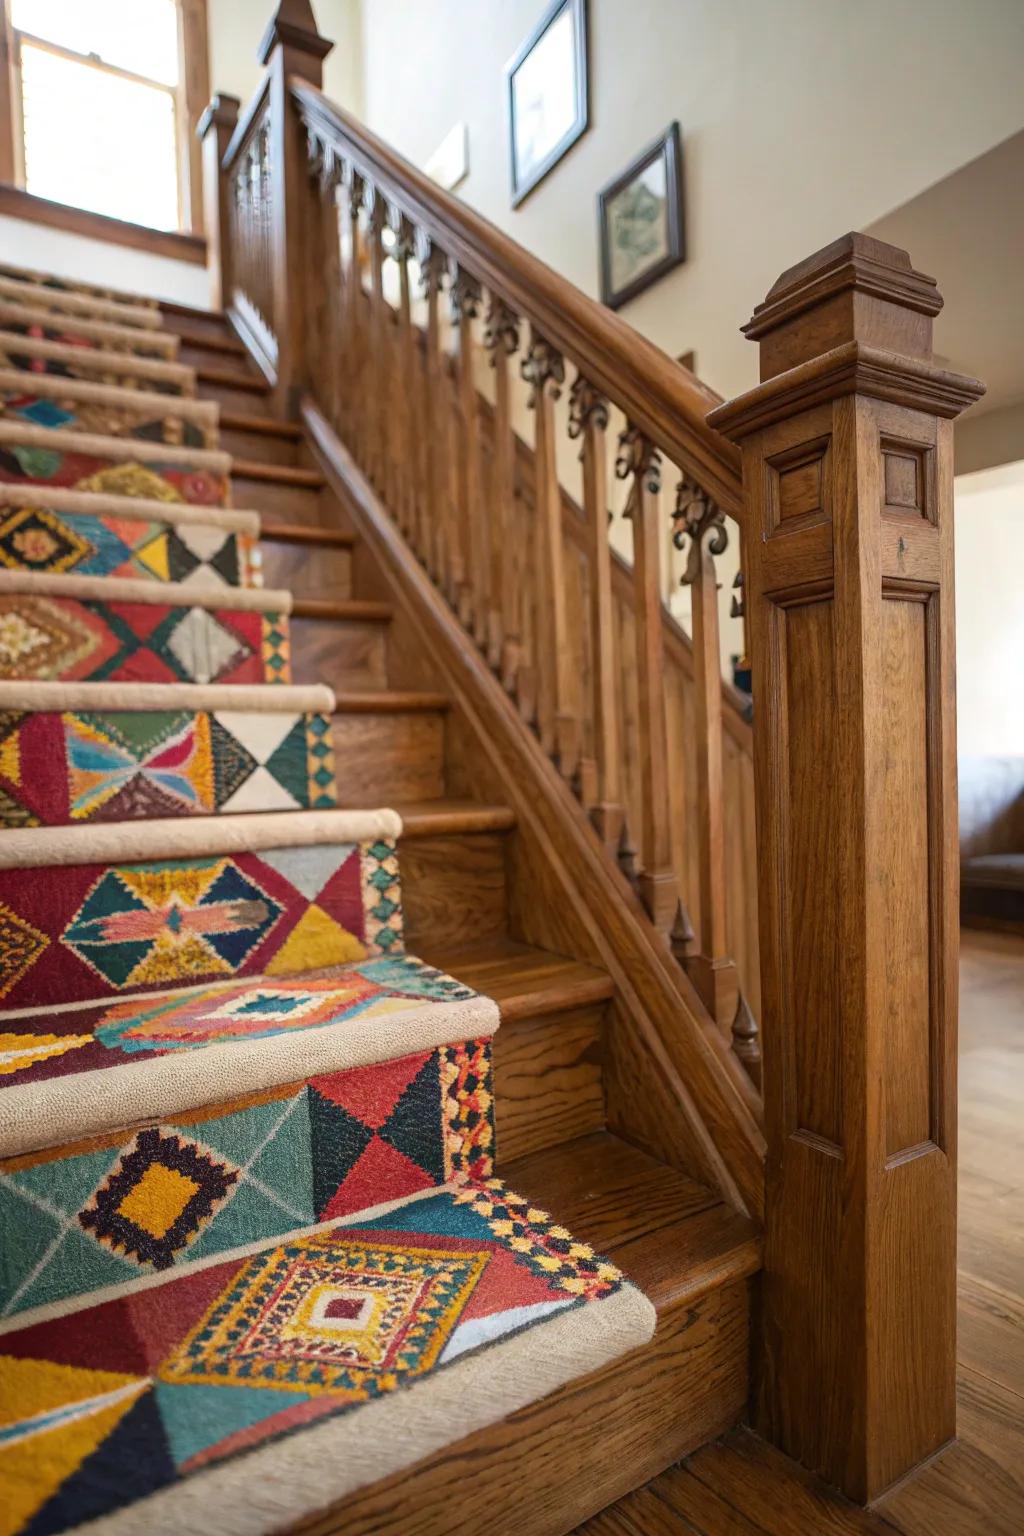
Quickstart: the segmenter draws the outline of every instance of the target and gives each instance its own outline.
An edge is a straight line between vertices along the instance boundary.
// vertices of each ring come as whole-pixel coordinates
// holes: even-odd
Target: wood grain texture
[[[293,617],[290,626],[293,675],[319,679],[337,690],[362,688],[379,689],[387,684],[386,623],[371,618],[343,617],[331,618],[326,612]]]
[[[371,713],[344,712],[333,715],[332,727],[339,805],[368,808],[397,801],[421,801],[441,798],[445,791],[444,712],[380,712]]]
[[[518,828],[511,853],[512,935],[604,966],[611,974],[625,1006],[616,1018],[631,1040],[618,1056],[636,1061],[640,1074],[616,1100],[617,1125],[642,1138],[652,1119],[651,1102],[658,1102],[663,1136],[674,1164],[695,1172],[749,1208],[760,1209],[760,1142],[753,1089],[717,1031],[708,1029],[703,1008],[666,947],[658,946],[635,896],[607,864],[606,855],[583,810],[545,757],[514,706],[466,637],[351,460],[315,409],[307,404],[303,414],[318,456],[352,526],[380,569],[379,580],[408,617],[396,619],[396,632],[407,631],[395,657],[408,672],[393,678],[397,686],[422,686],[430,668],[450,693],[454,706],[448,729],[450,792],[489,795],[513,807]]]
[[[981,387],[936,368],[930,356],[934,282],[913,272],[906,253],[852,234],[782,276],[750,325],[762,342],[762,385],[712,415],[742,445],[748,498],[745,587],[759,713],[755,741],[767,1168],[766,1269],[758,1425],[771,1440],[862,1502],[871,1499],[945,1444],[955,1432],[955,1255],[957,870],[952,577],[952,416],[976,399]],[[931,555],[908,569],[904,549],[923,540]]]
[[[406,940],[410,950],[467,944],[504,933],[507,921],[505,869],[505,840],[502,835],[481,833],[476,835],[443,835],[402,840],[401,860]]]

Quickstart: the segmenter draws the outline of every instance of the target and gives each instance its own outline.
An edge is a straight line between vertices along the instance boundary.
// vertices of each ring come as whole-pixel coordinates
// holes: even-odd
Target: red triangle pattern
[[[323,1098],[343,1108],[368,1128],[377,1130],[386,1122],[402,1095],[432,1054],[430,1051],[311,1079],[311,1085]]]
[[[375,1135],[321,1214],[320,1221],[339,1217],[436,1187],[430,1176],[403,1154]]]

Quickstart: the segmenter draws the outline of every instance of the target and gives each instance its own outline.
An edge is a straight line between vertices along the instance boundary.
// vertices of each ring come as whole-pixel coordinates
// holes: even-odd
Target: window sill
[[[151,229],[131,222],[76,208],[33,195],[12,185],[0,183],[0,214],[30,221],[82,236],[198,265],[206,265],[207,251],[205,238],[197,235]]]

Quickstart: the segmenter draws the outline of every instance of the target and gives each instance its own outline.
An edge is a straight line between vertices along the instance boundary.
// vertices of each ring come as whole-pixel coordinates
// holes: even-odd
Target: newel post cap
[[[216,93],[199,119],[196,128],[196,135],[201,141],[212,127],[220,127],[233,130],[237,123],[241,107],[240,99],[227,93]]]
[[[286,46],[297,52],[308,54],[317,60],[322,60],[332,51],[334,44],[320,35],[310,0],[281,0],[264,34],[258,52],[258,62],[265,66],[274,48],[279,45]]]
[[[932,356],[932,321],[943,305],[935,279],[915,270],[907,251],[860,233],[851,231],[782,273],[742,330],[749,339],[760,342],[762,381],[850,341],[924,359]]]

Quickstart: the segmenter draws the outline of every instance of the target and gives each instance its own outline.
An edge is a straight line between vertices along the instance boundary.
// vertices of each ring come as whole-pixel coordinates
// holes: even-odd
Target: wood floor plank
[[[737,1430],[723,1441],[699,1451],[684,1463],[693,1476],[766,1536],[893,1536],[893,1526],[877,1514],[857,1508],[747,1430]]]
[[[958,1286],[958,1355],[962,1365],[1017,1393],[1024,1391],[1024,1297],[1002,1289],[969,1273],[961,1271]]]

